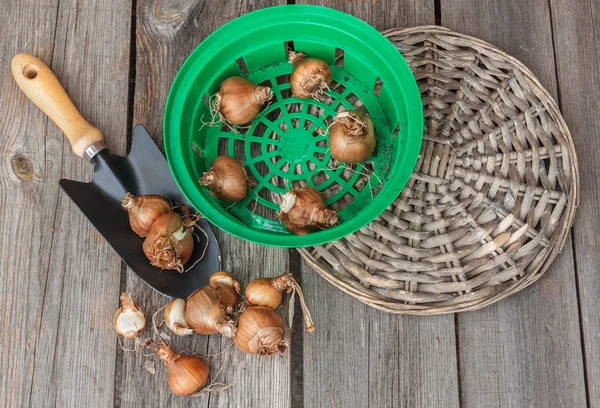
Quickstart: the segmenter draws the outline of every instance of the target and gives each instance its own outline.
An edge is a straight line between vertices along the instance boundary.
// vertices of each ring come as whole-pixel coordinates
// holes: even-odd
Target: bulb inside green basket
[[[383,178],[389,172],[392,132],[376,95],[353,76],[337,66],[332,67],[333,81],[321,100],[295,98],[291,93],[289,79],[292,67],[289,63],[279,63],[250,74],[247,78],[257,84],[270,87],[274,95],[270,103],[254,120],[248,128],[236,128],[225,125],[202,128],[206,131],[204,158],[209,166],[215,155],[227,155],[243,162],[249,174],[256,182],[245,198],[233,205],[222,203],[228,211],[250,226],[280,232],[287,231],[277,217],[280,197],[292,188],[307,186],[313,187],[321,193],[329,207],[339,212],[342,219],[355,216],[359,206],[351,207],[355,199],[366,203],[377,195]],[[377,149],[364,163],[348,164],[331,158],[328,140],[328,128],[340,111],[360,109],[372,118],[377,136]]]

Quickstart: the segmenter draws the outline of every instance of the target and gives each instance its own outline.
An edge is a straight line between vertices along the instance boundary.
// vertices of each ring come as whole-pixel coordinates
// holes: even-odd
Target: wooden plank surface
[[[315,333],[304,336],[304,405],[310,407],[459,407],[455,337],[453,316],[429,316],[425,317],[392,315],[376,310],[365,305],[328,284],[305,264],[302,271],[303,285],[316,326]]]
[[[216,373],[222,368],[218,381],[233,385],[231,389],[221,393],[215,393],[195,399],[177,397],[171,394],[166,384],[166,370],[156,358],[139,353],[123,352],[123,370],[120,376],[122,383],[118,390],[117,400],[121,407],[155,406],[184,407],[190,406],[241,407],[251,404],[263,407],[288,407],[290,403],[290,354],[280,357],[268,358],[246,355],[231,345],[231,341],[215,336],[196,336],[180,339],[171,337],[171,344],[177,350],[187,350],[205,355],[219,354],[209,359],[212,372]],[[142,123],[161,147],[162,145],[162,126],[165,101],[173,79],[184,60],[205,37],[224,24],[237,17],[256,9],[283,2],[273,0],[224,2],[178,1],[144,1],[137,2],[137,45],[136,78],[133,124]],[[232,271],[244,285],[258,276],[275,276],[288,271],[288,251],[284,249],[269,248],[251,244],[215,229],[223,258],[223,268]],[[132,272],[128,270],[126,285],[127,290],[135,293],[144,309],[150,315],[166,304],[166,299],[152,291]],[[152,375],[144,367],[145,361],[155,361],[156,374]]]
[[[28,406],[43,407],[112,406],[116,339],[110,323],[119,288],[120,260],[58,186],[61,177],[83,180],[91,179],[92,166],[72,153],[60,130],[26,99],[13,82],[9,67],[10,58],[19,51],[27,51],[40,57],[51,66],[84,116],[105,132],[111,149],[123,153],[125,145],[130,2],[123,0],[102,1],[49,1],[1,2],[0,25],[2,33],[1,64],[3,68],[1,109],[4,120],[0,121],[2,153],[1,186],[2,230],[0,262],[0,324],[3,336],[0,347],[2,378],[0,405],[4,407]],[[35,175],[26,181],[16,178],[10,166],[11,158],[19,154],[31,161]]]
[[[570,238],[568,239],[562,252],[545,276],[536,284],[509,298],[482,310],[458,315],[457,320],[461,383],[461,400],[464,407],[498,406],[531,407],[585,407],[586,403],[574,272],[575,268]],[[441,19],[442,25],[486,40],[520,59],[533,71],[552,94],[556,95],[556,82],[549,9],[547,1],[537,0],[526,2],[514,1],[446,0],[441,3]]]
[[[304,336],[304,406],[312,407],[459,407],[458,382],[454,322],[453,316],[418,317],[391,315],[368,307],[330,285],[303,263],[302,272],[302,282],[317,328],[313,334]],[[404,27],[435,23],[434,2],[405,0],[396,2],[344,1],[325,1],[316,3],[341,10],[360,18],[380,30],[395,27]]]
[[[572,238],[545,277],[531,287],[487,309],[456,316],[438,317],[393,316],[370,308],[328,284],[302,262],[301,278],[317,329],[313,335],[293,336],[304,362],[295,367],[292,354],[268,359],[245,355],[217,336],[171,339],[174,348],[214,356],[209,358],[213,373],[224,367],[218,380],[233,385],[230,390],[195,399],[174,397],[166,386],[166,371],[154,356],[120,350],[110,323],[121,290],[130,291],[149,317],[167,302],[129,271],[121,275],[121,261],[58,187],[60,177],[90,181],[92,166],[72,154],[60,131],[20,93],[6,68],[0,78],[0,292],[0,407],[66,407],[211,406],[312,407],[484,407],[492,406],[579,407],[587,406],[576,282],[578,277],[590,407],[600,405],[600,339],[600,310],[595,298],[600,286],[598,183],[600,117],[597,112],[599,48],[595,25],[600,22],[600,9],[593,1],[550,2],[551,12],[546,1],[442,0],[442,25],[485,39],[521,59],[554,95],[559,87],[561,107],[575,140],[582,170],[581,203]],[[211,32],[233,18],[277,1],[202,2],[193,0],[137,1],[135,89],[128,114],[131,2],[124,0],[51,0],[12,2],[0,0],[0,65],[8,67],[12,56],[21,50],[36,54],[52,67],[83,114],[105,133],[112,152],[124,154],[130,124],[143,123],[158,143],[162,142],[162,113],[170,84],[182,61]],[[225,269],[233,270],[244,283],[259,276],[272,276],[301,267],[297,255],[286,250],[260,247],[218,232]],[[403,0],[388,2],[322,0],[319,4],[349,12],[380,29],[434,23],[433,1]],[[154,362],[154,375],[145,368]],[[19,179],[14,172],[25,168]]]
[[[111,324],[115,303],[119,295],[120,259],[65,194],[60,192],[54,220],[54,235],[36,360],[31,406],[111,406],[113,402],[116,340]],[[125,0],[62,1],[59,6],[52,66],[76,105],[89,120],[105,133],[109,148],[116,153],[125,153],[127,122],[127,92],[129,61],[129,43],[130,3]],[[59,130],[53,125],[48,127],[48,133],[62,143],[62,177],[78,180],[91,180],[92,166],[74,155]],[[54,184],[58,180],[54,179],[45,181]]]
[[[32,383],[37,336],[39,332],[43,305],[45,285],[49,272],[48,267],[53,235],[51,229],[59,192],[57,181],[61,174],[60,157],[62,153],[62,141],[46,143],[46,118],[21,92],[14,81],[9,69],[11,57],[20,51],[30,51],[49,63],[52,56],[58,1],[43,1],[36,12],[34,0],[4,9],[0,16],[0,29],[3,39],[0,43],[0,65],[4,67],[0,81],[0,115],[8,120],[0,120],[0,148],[2,155],[0,166],[0,325],[0,390],[0,406],[29,406]],[[22,163],[31,164],[33,172],[24,171],[21,179],[17,177],[11,166],[19,156]],[[36,26],[37,30],[6,30],[12,23],[23,27]],[[43,183],[36,180],[32,173],[49,181]],[[59,159],[46,161],[47,156]]]
[[[598,24],[600,24],[600,5],[596,2],[578,0],[570,2],[551,1],[558,83],[560,91],[559,100],[562,112],[573,136],[578,156],[581,175],[580,193],[581,199],[573,230],[574,249],[577,262],[582,328],[585,352],[585,359],[590,406],[600,406],[600,339],[598,335],[600,331],[600,305],[597,300],[600,289],[600,237],[600,211],[598,205],[600,201],[600,170],[598,166],[600,162],[600,116],[598,109],[600,98],[600,41]]]

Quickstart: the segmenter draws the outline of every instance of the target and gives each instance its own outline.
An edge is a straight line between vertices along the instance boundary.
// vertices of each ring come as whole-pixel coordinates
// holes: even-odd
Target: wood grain
[[[26,49],[49,63],[52,57],[58,1],[44,1],[36,12],[33,6],[36,2],[32,0],[9,7],[0,14],[0,30],[4,37],[0,44],[0,65],[5,68],[0,79],[0,148],[2,154],[0,164],[0,316],[0,387],[0,407],[29,406],[34,370],[34,364],[42,313],[45,286],[49,272],[48,266],[53,234],[51,229],[59,192],[57,181],[61,173],[60,157],[62,153],[62,144],[51,140],[46,143],[46,116],[27,100],[15,83],[8,69],[12,56]],[[36,26],[37,30],[14,30],[9,32],[3,29],[13,24],[20,26]],[[42,183],[36,180],[34,175],[50,181]],[[13,171],[13,163],[21,169],[17,172]],[[46,162],[46,156],[58,158]]]
[[[600,159],[600,116],[598,112],[598,105],[600,98],[600,77],[598,69],[600,62],[600,41],[598,25],[600,21],[600,5],[596,2],[582,1],[567,2],[551,1],[554,42],[556,51],[557,78],[560,91],[559,100],[564,117],[572,133],[577,151],[581,173],[581,199],[573,230],[574,249],[577,262],[581,315],[590,406],[600,406],[600,339],[597,334],[600,330],[600,306],[597,300],[600,289],[600,239],[598,235],[600,228],[600,213],[598,205],[600,201],[600,172],[598,166]]]
[[[269,358],[246,355],[231,345],[231,341],[215,336],[171,337],[171,344],[177,351],[186,350],[204,355],[219,354],[209,359],[211,372],[215,374],[221,371],[216,381],[232,385],[232,389],[219,393],[214,393],[194,399],[178,397],[171,394],[167,386],[165,369],[156,358],[139,353],[123,352],[122,382],[119,386],[116,399],[120,407],[157,406],[181,407],[202,406],[243,407],[250,403],[265,407],[288,407],[290,403],[290,354]],[[179,68],[186,58],[205,37],[227,22],[250,11],[279,3],[271,0],[257,1],[215,2],[189,1],[137,1],[137,53],[133,124],[142,123],[161,147],[162,145],[162,121],[166,98],[172,82]],[[275,276],[288,271],[288,251],[284,249],[269,248],[251,244],[215,229],[223,258],[223,268],[232,271],[244,285],[252,279],[262,276]],[[137,294],[144,309],[150,315],[166,304],[166,299],[156,294],[134,274],[128,271],[126,289]],[[143,367],[147,360],[155,362],[156,372],[153,376]],[[147,329],[146,334],[151,335],[152,331]]]
[[[383,30],[389,28],[400,28],[435,23],[434,8],[435,1],[423,0],[387,0],[389,1],[365,0],[296,0],[295,4],[310,4],[323,6],[339,10],[355,16],[368,23],[378,30]]]
[[[304,337],[304,402],[306,407],[390,407],[459,407],[455,335],[453,316],[406,316],[392,315],[370,308],[328,284],[306,265],[302,269],[303,286],[316,327],[315,333]]]
[[[217,380],[234,386],[229,390],[194,399],[172,396],[166,384],[166,370],[154,356],[121,350],[110,323],[121,289],[130,291],[149,317],[167,302],[129,271],[122,275],[118,257],[58,187],[59,177],[90,181],[93,168],[72,153],[60,130],[19,91],[8,69],[12,56],[22,51],[38,56],[52,68],[83,115],[104,133],[112,151],[123,155],[126,149],[131,2],[123,0],[26,0],[19,2],[0,1],[0,65],[6,67],[0,79],[0,353],[0,407],[128,407],[149,406],[290,407],[293,401],[308,407],[526,407],[582,407],[586,405],[576,286],[578,278],[590,406],[600,405],[600,339],[600,310],[595,297],[600,287],[598,179],[600,117],[597,111],[600,44],[597,37],[600,9],[596,3],[580,0],[569,2],[550,1],[551,14],[545,1],[442,0],[442,24],[461,32],[479,36],[521,59],[559,99],[577,146],[582,173],[580,206],[571,239],[544,278],[528,289],[480,311],[458,315],[455,334],[454,316],[404,317],[381,313],[338,291],[303,264],[302,282],[317,329],[313,335],[300,336],[304,352],[303,384],[297,383],[301,395],[291,399],[291,354],[272,358],[248,357],[217,336],[169,339],[175,350],[217,355],[208,359],[214,374],[224,367]],[[164,104],[172,80],[183,60],[210,32],[239,15],[273,3],[269,0],[224,2],[138,0],[136,81],[133,102],[133,124],[143,123],[160,145]],[[401,0],[397,2],[325,0],[317,3],[349,12],[380,29],[433,23],[433,1]],[[275,276],[292,268],[287,251],[256,246],[218,232],[225,269],[233,270],[244,283],[258,276]],[[151,323],[143,335],[152,335]]]
[[[546,275],[530,288],[524,290],[499,303],[475,312],[460,315],[458,321],[461,383],[464,407],[495,406],[536,407],[585,407],[586,403],[577,314],[576,294],[572,278],[566,279],[565,272],[572,273],[570,238],[563,251]]]
[[[0,405],[9,407],[20,406],[50,407],[113,406],[114,370],[116,340],[110,321],[118,297],[120,260],[87,220],[58,188],[58,179],[62,177],[83,180],[91,179],[92,168],[86,161],[74,156],[62,132],[25,98],[5,68],[2,79],[1,128],[2,161],[1,170],[2,212],[0,315],[2,343],[2,393]],[[2,35],[1,64],[7,69],[11,57],[20,51],[32,53],[49,64],[85,117],[106,132],[109,145],[114,151],[123,153],[125,146],[128,56],[129,2],[120,0],[98,1],[29,1],[9,4],[4,2],[0,16]],[[26,163],[30,160],[33,176],[26,171],[13,173],[11,161],[27,168]]]
[[[548,272],[538,283],[505,300],[479,311],[457,315],[461,385],[461,401],[465,407],[494,406],[537,407],[560,406],[581,407],[586,405],[575,283],[573,252],[569,238],[562,252]],[[556,96],[556,82],[549,9],[547,1],[537,0],[524,3],[519,1],[475,1],[449,0],[443,2],[441,11],[442,25],[486,40],[520,59],[536,74],[551,93]]]
[[[50,258],[50,272],[46,290],[39,345],[47,344],[50,352],[36,352],[36,368],[31,406],[111,406],[113,402],[116,338],[111,325],[111,319],[118,302],[121,265],[120,259],[69,199],[61,192],[54,221],[55,237]],[[86,118],[105,133],[108,146],[117,154],[125,154],[127,115],[127,88],[129,63],[128,42],[131,4],[126,0],[61,2],[58,12],[57,29],[52,67],[75,104]],[[52,128],[62,146],[62,177],[85,181],[91,178],[92,168],[86,161],[74,156],[69,145],[61,134]]]
[[[370,308],[328,284],[306,265],[303,260],[302,281],[315,322],[316,330],[314,334],[304,336],[304,402],[307,407],[458,407],[458,383],[454,320],[452,316],[419,317],[390,315]],[[434,2],[414,1],[382,2],[360,1],[324,1],[316,3],[347,12],[367,22],[379,30],[394,27],[403,27],[434,23]]]

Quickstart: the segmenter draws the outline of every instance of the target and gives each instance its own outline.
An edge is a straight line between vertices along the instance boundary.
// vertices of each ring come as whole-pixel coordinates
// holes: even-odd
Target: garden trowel
[[[218,244],[206,220],[202,219],[197,224],[206,234],[199,230],[194,231],[194,249],[191,259],[185,264],[185,273],[169,270],[162,270],[151,265],[142,250],[143,238],[136,235],[129,226],[128,213],[121,208],[121,201],[127,192],[137,195],[155,194],[167,197],[176,206],[190,206],[175,183],[166,160],[144,127],[138,124],[134,130],[131,152],[125,158],[108,152],[102,132],[86,121],[75,107],[56,77],[45,63],[32,55],[21,53],[14,57],[11,64],[13,76],[21,89],[64,133],[70,142],[73,152],[94,164],[94,177],[92,182],[86,183],[63,179],[58,182],[63,189],[130,268],[148,284],[159,292],[171,297],[185,298],[196,289],[207,284],[211,274],[220,269],[221,260]]]

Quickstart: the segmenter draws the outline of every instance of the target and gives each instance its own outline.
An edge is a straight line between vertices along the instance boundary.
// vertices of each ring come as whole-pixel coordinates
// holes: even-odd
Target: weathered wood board
[[[86,118],[104,132],[112,152],[125,154],[133,126],[141,122],[161,146],[163,110],[171,82],[186,57],[209,34],[228,21],[255,9],[286,2],[282,0],[237,1],[155,0],[50,0],[0,1],[0,65],[5,68],[0,79],[0,366],[0,407],[155,407],[302,407],[583,407],[600,405],[599,313],[595,295],[600,289],[599,192],[600,118],[598,114],[600,49],[595,27],[600,21],[600,7],[594,2],[490,0],[307,1],[351,13],[379,29],[435,23],[485,39],[523,61],[558,100],[575,141],[581,169],[581,202],[571,238],[547,274],[533,286],[483,310],[452,316],[415,317],[390,315],[368,307],[331,286],[308,267],[295,251],[257,246],[217,231],[224,267],[239,276],[243,284],[259,276],[273,276],[290,271],[300,277],[317,330],[310,336],[295,326],[290,354],[268,359],[245,355],[219,336],[176,338],[163,326],[174,349],[207,355],[216,381],[234,385],[229,390],[192,399],[172,396],[166,382],[166,370],[157,358],[147,352],[122,350],[110,323],[121,291],[129,291],[149,317],[168,302],[126,269],[108,245],[58,187],[58,178],[90,181],[93,167],[73,154],[60,131],[19,91],[8,69],[12,56],[21,50],[32,53],[50,65]],[[154,334],[150,320],[145,336]]]
[[[277,1],[266,0],[257,2],[137,1],[136,79],[134,99],[133,124],[143,124],[158,144],[162,146],[162,123],[166,98],[175,75],[186,58],[203,39],[222,25],[239,16],[259,8],[275,5]],[[245,406],[250,398],[256,405],[267,407],[287,407],[290,403],[290,357],[263,358],[245,355],[234,347],[230,347],[232,342],[215,335],[178,339],[171,337],[172,346],[177,350],[187,350],[205,355],[221,353],[209,359],[212,372],[216,374],[222,368],[220,375],[215,381],[233,385],[231,389],[221,393],[214,393],[194,399],[177,397],[171,394],[166,384],[166,370],[156,358],[139,353],[123,353],[122,389],[118,396],[122,407],[135,407],[145,404],[171,407],[202,406]],[[223,269],[232,271],[244,285],[258,276],[275,276],[288,271],[288,250],[254,245],[215,229],[223,259]],[[167,299],[153,292],[134,274],[128,270],[126,284],[127,291],[135,292],[144,308],[150,315],[167,303]],[[144,368],[145,360],[155,361],[156,372],[153,376]],[[161,321],[163,316],[157,316],[157,321]]]
[[[555,48],[560,107],[572,134],[578,155],[581,177],[580,191],[581,199],[573,230],[574,255],[576,259],[581,317],[580,322],[585,352],[583,358],[586,371],[590,406],[600,406],[600,339],[598,335],[600,328],[600,306],[597,299],[600,288],[600,211],[598,205],[600,201],[600,114],[598,110],[600,103],[600,75],[598,68],[600,61],[600,32],[597,26],[600,22],[600,3],[591,1],[575,1],[569,2],[551,1],[554,44]]]
[[[0,141],[3,159],[0,166],[2,230],[0,262],[0,312],[1,332],[1,406],[69,407],[92,406],[113,407],[116,337],[110,323],[118,296],[121,261],[88,221],[59,189],[58,181],[61,177],[85,181],[91,179],[92,166],[72,153],[61,132],[18,89],[8,68],[13,55],[20,51],[30,52],[41,58],[53,69],[84,116],[104,132],[112,151],[124,153],[126,141],[130,3],[124,0],[101,1],[51,1],[1,2],[0,27],[2,34],[0,60],[3,70],[0,109],[2,113]],[[23,163],[31,163],[32,169],[16,177],[10,165],[19,154]]]

